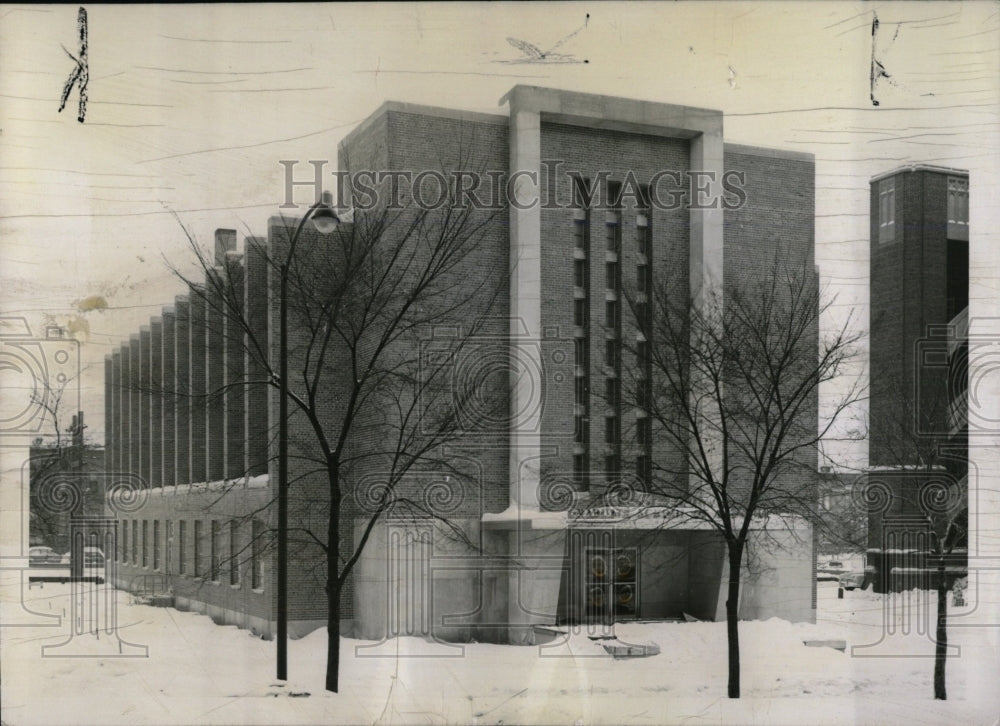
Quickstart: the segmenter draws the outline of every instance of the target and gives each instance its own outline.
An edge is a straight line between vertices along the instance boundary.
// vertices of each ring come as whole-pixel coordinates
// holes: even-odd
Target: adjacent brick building
[[[412,496],[431,503],[462,536],[450,538],[440,522],[387,517],[373,530],[341,601],[345,632],[368,638],[428,632],[442,638],[533,642],[536,624],[616,618],[719,617],[724,613],[725,560],[723,543],[709,530],[648,520],[621,526],[619,513],[592,508],[570,517],[574,504],[598,499],[626,479],[642,482],[654,461],[684,462],[680,452],[650,435],[650,426],[621,397],[621,380],[642,365],[643,330],[625,311],[625,289],[648,295],[653,280],[668,280],[686,300],[714,284],[760,279],[772,273],[775,258],[814,276],[814,164],[811,155],[724,143],[722,112],[521,86],[503,97],[509,113],[492,115],[388,102],[345,138],[339,149],[340,168],[405,171],[537,173],[538,185],[513,186],[521,204],[504,204],[501,215],[473,211],[482,225],[476,253],[453,272],[456,291],[485,290],[421,343],[433,351],[471,319],[490,314],[498,321],[479,330],[473,355],[454,361],[456,379],[495,374],[491,384],[509,416],[470,408],[468,434],[448,443],[447,455],[463,476],[415,473],[405,484]],[[261,376],[201,288],[196,287],[108,357],[108,469],[138,474],[149,486],[119,528],[118,583],[138,588],[150,580],[173,590],[176,602],[267,634],[273,631],[275,594],[271,548],[262,545],[274,524],[276,393],[272,385],[232,386]],[[761,553],[768,565],[748,574],[741,605],[744,617],[814,618],[815,600],[809,527],[769,533],[789,547]],[[248,237],[239,252],[234,231],[217,231],[213,274],[228,274],[242,289],[249,335],[276,355],[277,311],[274,270],[264,253],[280,254],[289,231],[274,218],[265,237]],[[306,421],[295,415],[291,420],[292,528],[323,531],[325,483],[304,461],[315,450]],[[292,545],[291,632],[304,632],[325,622],[324,564],[317,545],[298,538]],[[686,189],[692,172],[714,174],[715,203],[653,205],[651,180],[664,170],[677,175],[674,190]],[[379,466],[361,461],[353,466],[342,525],[347,540],[357,542],[366,524],[365,495],[381,476]],[[323,391],[322,407],[334,422],[343,396],[335,382]],[[371,407],[362,413],[359,429],[377,431],[386,411]],[[303,232],[302,254],[323,255],[318,232]],[[722,194],[719,180],[734,170],[743,194]],[[290,329],[292,372],[300,358],[303,330]],[[817,425],[816,401],[801,414],[808,427]],[[623,203],[630,176],[641,186]],[[365,452],[364,438],[352,442],[352,455]]]
[[[876,587],[889,588],[893,567],[912,572],[926,566],[932,546],[928,514],[936,514],[930,488],[939,482],[962,499],[960,510],[966,506],[967,456],[967,347],[969,276],[969,181],[967,171],[916,164],[881,174],[871,180],[870,345],[871,390],[868,486],[872,494],[869,533],[869,564],[877,569]],[[964,534],[951,565],[957,571],[965,567]]]

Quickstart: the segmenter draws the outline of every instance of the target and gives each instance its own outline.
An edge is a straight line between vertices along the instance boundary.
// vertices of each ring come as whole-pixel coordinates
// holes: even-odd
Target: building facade
[[[104,475],[105,451],[99,446],[85,443],[83,433],[85,428],[83,411],[73,415],[65,436],[56,441],[36,440],[29,449],[29,537],[31,546],[42,545],[51,547],[58,553],[70,552],[71,548],[71,518],[89,519],[103,517],[105,513],[105,482]]]
[[[480,225],[477,252],[454,270],[456,297],[470,300],[453,323],[489,313],[499,322],[478,329],[472,356],[455,360],[454,380],[490,376],[506,415],[471,410],[468,435],[448,441],[446,456],[462,476],[415,472],[405,485],[436,510],[437,518],[384,517],[365,535],[371,515],[365,494],[376,489],[383,471],[364,461],[365,440],[353,443],[352,493],[340,526],[350,546],[368,538],[340,600],[345,632],[371,640],[401,634],[520,643],[536,642],[539,625],[633,618],[724,617],[726,566],[724,543],[708,528],[629,512],[627,481],[642,483],[656,461],[683,467],[683,453],[652,436],[642,414],[621,396],[622,381],[647,365],[644,328],[629,315],[626,291],[636,291],[641,305],[655,280],[667,280],[684,300],[723,283],[766,279],[777,258],[814,275],[814,162],[807,154],[724,143],[722,112],[518,85],[501,100],[508,113],[492,115],[388,102],[344,139],[338,151],[341,171],[463,172],[507,182],[496,207],[471,212]],[[269,635],[274,625],[274,569],[267,534],[274,530],[276,395],[273,385],[235,385],[260,378],[245,351],[251,337],[276,354],[275,268],[266,259],[287,244],[288,228],[274,218],[265,237],[248,237],[238,252],[235,231],[217,230],[214,268],[242,291],[247,330],[234,333],[211,300],[213,285],[194,286],[105,360],[108,469],[133,473],[146,483],[119,529],[117,582],[132,589],[150,581],[173,591],[176,603]],[[815,618],[812,531],[806,523],[767,533],[784,547],[760,549],[761,568],[747,572],[740,608],[743,617]],[[325,564],[319,547],[306,538],[292,542],[291,632],[305,632],[326,622]],[[292,530],[319,530],[323,527],[325,482],[307,463],[311,446],[307,421],[292,417]],[[344,403],[335,384],[325,394],[332,421]],[[449,330],[438,327],[425,345],[448,347]],[[467,294],[488,284],[498,273],[503,284],[481,298]],[[384,411],[366,410],[360,427],[376,427]],[[293,328],[291,370],[295,370],[297,335]],[[802,419],[817,421],[816,401]],[[307,233],[300,244],[320,255]],[[696,202],[678,202],[685,190]]]
[[[954,515],[957,535],[949,567],[957,571],[964,570],[968,467],[967,383],[969,268],[969,180],[967,171],[919,164],[876,175],[871,182],[871,349],[870,360],[871,382],[868,486],[873,494],[869,525],[869,564],[877,568],[876,588],[903,587],[891,581],[893,568],[914,572],[926,567],[934,547],[931,518]],[[941,512],[931,497],[936,487],[954,512]]]

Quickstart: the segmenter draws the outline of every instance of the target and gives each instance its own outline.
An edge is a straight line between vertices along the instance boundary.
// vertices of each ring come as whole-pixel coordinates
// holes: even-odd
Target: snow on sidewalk
[[[1,627],[3,722],[11,724],[91,724],[228,723],[266,724],[373,723],[569,723],[817,723],[991,723],[990,710],[963,692],[967,665],[960,656],[949,661],[949,688],[954,700],[943,703],[931,699],[932,660],[920,657],[851,657],[851,646],[889,642],[900,654],[920,655],[927,639],[915,630],[897,643],[881,640],[884,597],[855,591],[838,601],[835,587],[820,585],[819,624],[793,624],[777,619],[741,623],[743,700],[726,700],[726,647],[724,623],[626,623],[615,627],[622,642],[658,643],[663,652],[650,658],[614,659],[582,631],[540,648],[483,644],[445,645],[405,637],[381,643],[342,639],[341,694],[323,691],[326,633],[322,629],[289,644],[289,682],[280,686],[274,679],[274,645],[237,628],[215,625],[207,616],[133,604],[126,593],[116,593],[121,638],[148,647],[148,658],[78,658],[42,657],[41,647],[68,640],[68,621],[57,627]],[[70,585],[47,584],[24,593],[31,610],[58,614],[69,607]],[[0,622],[7,623],[18,606],[15,588],[0,590]],[[849,652],[803,645],[806,639],[846,639]],[[956,645],[976,635],[967,629],[952,634]],[[79,643],[97,645],[93,634],[78,635]]]

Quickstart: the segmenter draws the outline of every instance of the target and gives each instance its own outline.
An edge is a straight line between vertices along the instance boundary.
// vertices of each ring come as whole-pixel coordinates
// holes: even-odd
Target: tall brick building
[[[654,280],[668,280],[684,300],[720,283],[764,279],[777,257],[814,275],[814,164],[811,155],[724,143],[722,112],[517,85],[502,100],[509,112],[493,115],[388,102],[345,138],[338,151],[341,170],[496,171],[511,180],[500,221],[483,226],[476,254],[454,279],[466,291],[501,269],[504,287],[455,315],[455,329],[474,313],[492,312],[500,323],[481,331],[480,353],[454,362],[456,379],[500,373],[505,416],[494,417],[472,410],[469,436],[448,443],[447,455],[466,472],[461,482],[431,474],[414,476],[413,491],[422,492],[463,536],[450,538],[439,522],[386,517],[373,531],[341,600],[346,632],[365,638],[428,632],[442,638],[533,642],[537,625],[615,618],[721,617],[724,612],[726,559],[723,542],[708,528],[623,517],[620,506],[590,506],[626,478],[642,483],[655,461],[683,462],[680,452],[651,435],[649,423],[621,395],[622,379],[646,365],[643,332],[627,313],[625,290],[648,296]],[[199,288],[189,291],[106,359],[107,467],[139,474],[149,485],[120,529],[116,563],[118,583],[127,587],[151,578],[172,589],[177,603],[268,634],[273,629],[275,594],[270,551],[259,544],[274,523],[276,396],[273,386],[229,386],[258,376]],[[760,552],[762,567],[748,574],[740,609],[745,617],[814,618],[815,600],[809,527],[768,533],[790,546]],[[287,245],[287,229],[274,218],[265,238],[247,238],[240,253],[234,231],[217,231],[214,264],[239,281],[252,334],[276,353],[275,273],[263,257]],[[304,632],[325,622],[324,566],[319,548],[301,541],[292,552],[291,631]],[[292,419],[292,527],[322,529],[324,483],[302,463],[312,446],[304,421]],[[357,542],[367,522],[361,494],[381,475],[377,465],[355,465],[344,524],[349,541]],[[659,203],[657,179],[665,180],[663,198],[692,185],[705,190],[696,203]],[[438,327],[425,344],[447,348],[449,332]],[[385,411],[368,410],[362,423],[374,427]],[[814,427],[818,414],[815,400],[801,416]],[[336,384],[328,392],[331,412],[339,406]],[[302,248],[323,249],[308,233]]]
[[[929,503],[927,486],[938,480],[960,493],[967,475],[967,349],[969,281],[969,181],[967,171],[916,164],[881,174],[871,179],[870,346],[871,393],[868,486],[881,491],[870,517],[869,550],[881,575],[878,587],[889,587],[888,574],[894,566],[923,567],[931,546],[927,520]],[[897,562],[889,553],[910,552],[907,563]],[[964,550],[955,562],[956,569],[964,566]]]

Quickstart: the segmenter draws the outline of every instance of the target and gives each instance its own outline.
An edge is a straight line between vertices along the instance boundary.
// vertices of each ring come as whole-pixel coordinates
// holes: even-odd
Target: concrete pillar
[[[552,625],[556,623],[560,585],[564,569],[567,565],[565,558],[565,545],[567,533],[565,529],[534,530],[529,527],[516,526],[508,535],[510,570],[508,586],[508,609],[507,618],[509,643],[517,645],[535,645],[533,625],[540,624]]]
[[[191,412],[190,389],[190,304],[187,296],[177,296],[175,300],[174,372],[175,378],[175,479],[178,484],[187,484],[192,482],[190,460],[190,420]]]
[[[226,284],[217,280],[206,284],[205,314],[206,418],[206,477],[208,481],[219,481],[225,478],[225,402],[226,398],[225,379],[225,355],[227,347],[224,334],[225,316],[223,309],[224,301],[218,286]],[[224,273],[218,267],[207,274],[221,277]]]
[[[110,426],[106,423],[111,432],[113,445],[112,452],[107,471],[110,473],[122,471],[121,465],[122,449],[122,420],[121,416],[122,410],[122,355],[120,347],[112,352],[112,389],[110,393],[112,400],[112,416],[110,420]]]
[[[140,461],[142,432],[141,428],[140,381],[140,339],[139,334],[131,334],[129,341],[129,437],[130,441],[129,472],[141,478],[144,487],[148,485],[146,481],[142,476],[142,470]]]
[[[160,357],[162,368],[161,374],[163,387],[161,435],[162,463],[162,480],[164,486],[172,486],[178,483],[176,476],[176,402],[175,357],[176,315],[173,308],[165,308],[162,315],[163,324]]]
[[[151,449],[150,442],[151,408],[150,376],[151,364],[151,328],[147,325],[140,328],[139,339],[139,415],[140,419],[139,432],[139,473],[148,486],[152,486],[151,481]]]
[[[239,321],[227,315],[224,321],[225,328],[223,336],[226,342],[225,361],[225,380],[227,387],[225,398],[225,478],[240,478],[246,475],[246,404],[247,390],[244,384],[245,360],[244,334]],[[243,301],[245,281],[245,273],[241,255],[235,252],[228,252],[226,263],[227,274],[233,287],[232,292],[236,300]]]
[[[162,318],[156,317],[151,320],[150,329],[150,392],[149,396],[150,408],[150,429],[149,444],[150,452],[149,477],[151,486],[158,487],[163,485],[163,476],[162,461],[163,457],[162,436],[163,387],[162,370],[162,348],[163,326]]]
[[[510,287],[510,335],[511,355],[523,362],[515,368],[522,371],[543,370],[538,343],[541,339],[541,206],[539,202],[539,182],[541,143],[540,130],[540,114],[535,110],[520,110],[512,101],[509,128],[510,178],[515,182],[507,187],[517,199],[509,203],[511,272]],[[516,376],[512,366],[511,378],[510,415],[511,422],[509,471],[511,504],[524,509],[538,509],[541,453],[540,426],[541,407],[531,400],[541,382],[532,380],[526,375]]]
[[[112,353],[105,356],[104,377],[105,437],[105,457],[104,468],[107,473],[115,470],[114,459],[116,448],[116,442],[114,436],[115,402],[115,395],[114,362]]]
[[[120,442],[118,460],[118,472],[131,472],[130,457],[131,452],[130,427],[130,354],[131,350],[128,342],[124,342],[119,349],[119,353],[121,364],[120,375],[118,380],[119,396],[119,415],[118,419],[119,437]]]
[[[691,295],[696,304],[705,303],[705,294],[723,283],[723,210],[719,202],[722,198],[723,155],[724,151],[722,117],[720,113],[717,123],[706,126],[690,143],[690,169],[694,172],[705,172],[713,176],[704,176],[699,185],[708,190],[706,195],[698,195],[702,199],[693,199],[690,211],[690,281]]]
[[[269,304],[268,267],[266,256],[266,237],[248,237],[245,242],[245,271],[244,306],[249,331],[246,348],[245,367],[250,384],[246,389],[245,429],[246,433],[246,455],[245,468],[250,477],[268,473],[269,448],[268,421],[268,385],[259,382],[267,380],[267,368],[261,358],[268,355],[269,345],[268,314]]]
[[[203,286],[192,287],[189,297],[190,404],[190,476],[192,482],[207,482],[207,463],[206,454],[207,432],[206,397],[207,393],[206,380],[206,319],[205,290]]]

